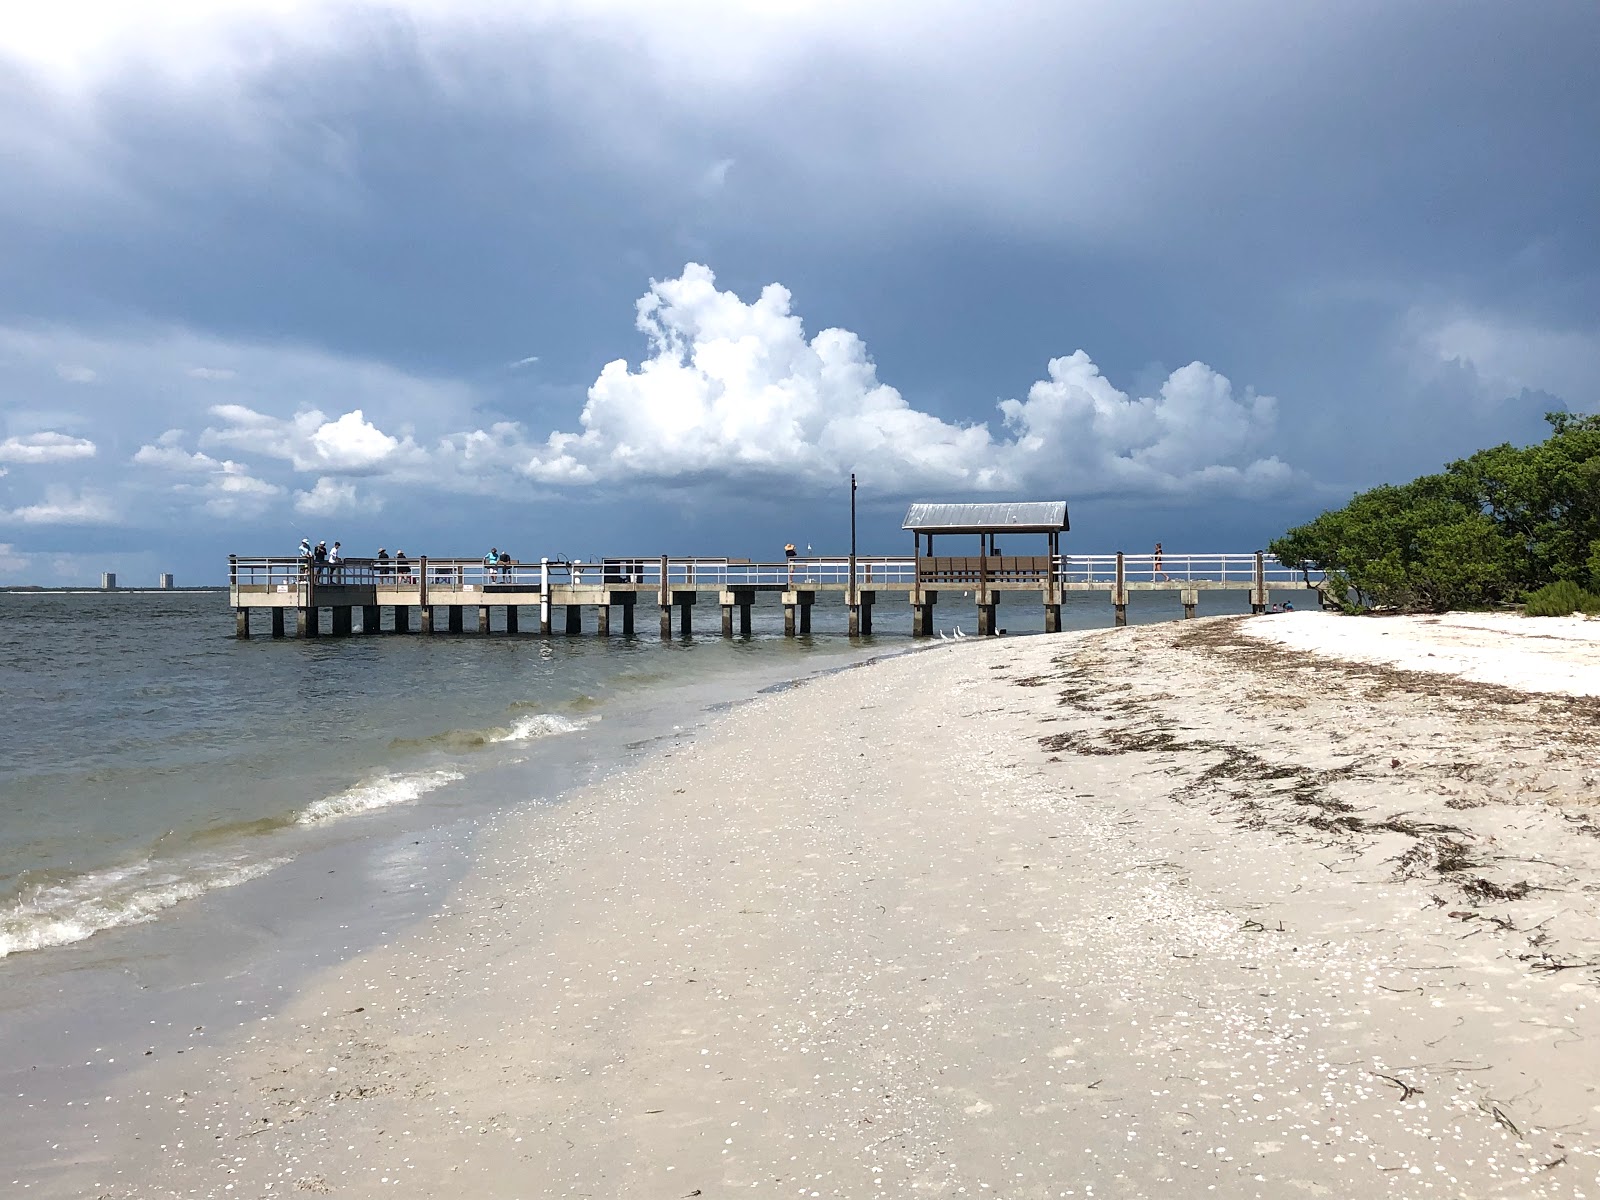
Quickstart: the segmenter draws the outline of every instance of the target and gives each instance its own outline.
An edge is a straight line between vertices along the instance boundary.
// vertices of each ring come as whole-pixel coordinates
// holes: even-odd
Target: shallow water
[[[786,639],[777,606],[757,607],[752,637],[728,640],[716,636],[717,609],[707,604],[697,613],[702,632],[689,642],[656,638],[409,636],[237,641],[225,595],[217,593],[91,594],[0,594],[0,958],[76,943],[106,930],[149,921],[187,900],[254,879],[337,836],[359,836],[359,823],[391,808],[408,808],[423,825],[434,810],[446,821],[492,801],[465,785],[473,776],[533,752],[555,765],[584,755],[577,743],[620,712],[683,704],[683,689],[715,684],[737,695],[745,678],[770,684],[870,654],[912,646],[908,606],[880,604],[874,637],[850,640],[839,603],[817,605],[813,637]],[[1064,609],[1065,626],[1086,629],[1111,623],[1105,596],[1077,595]],[[935,614],[946,637],[977,627],[971,604],[946,595]],[[1138,596],[1130,614],[1136,622],[1181,617],[1176,597]],[[1001,623],[1015,633],[1041,628],[1041,608],[1020,602],[1001,606]],[[1207,612],[1243,610],[1243,594],[1206,596]]]

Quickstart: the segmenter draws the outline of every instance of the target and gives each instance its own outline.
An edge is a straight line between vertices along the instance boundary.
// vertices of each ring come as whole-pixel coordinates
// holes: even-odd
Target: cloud
[[[772,283],[751,304],[717,288],[711,270],[691,262],[678,278],[654,282],[637,306],[637,327],[648,337],[652,354],[634,370],[622,359],[605,365],[580,416],[581,432],[552,434],[527,465],[530,476],[549,484],[585,484],[622,479],[660,480],[766,476],[828,486],[854,469],[871,476],[875,487],[892,492],[1102,494],[1137,488],[1171,493],[1219,490],[1253,495],[1286,484],[1292,473],[1282,462],[1255,453],[1274,427],[1275,401],[1249,392],[1237,396],[1227,378],[1198,361],[1172,374],[1155,396],[1132,398],[1109,384],[1083,351],[1049,362],[1049,378],[1034,384],[1026,400],[1001,403],[1002,436],[982,424],[954,424],[914,408],[896,389],[882,382],[861,338],[835,327],[808,338],[785,287]]]
[[[65,381],[75,383],[91,383],[97,380],[98,376],[97,372],[91,368],[80,364],[59,364],[56,369],[59,377]]]
[[[514,361],[508,364],[508,369],[514,370],[526,366],[538,363],[541,357],[535,355],[522,358]]]
[[[30,556],[20,551],[13,543],[0,543],[0,574],[13,575],[18,574],[28,569],[31,560]]]
[[[840,327],[808,332],[786,287],[772,283],[750,302],[718,286],[710,268],[690,262],[676,278],[652,281],[634,309],[648,349],[643,362],[610,361],[594,376],[581,411],[534,434],[523,422],[495,418],[498,397],[464,381],[418,378],[381,363],[298,347],[230,343],[175,329],[105,338],[64,330],[0,331],[20,382],[40,387],[57,361],[95,361],[113,383],[86,393],[56,380],[50,397],[65,420],[95,423],[138,450],[85,483],[116,488],[120,504],[156,524],[188,508],[224,519],[263,514],[289,499],[304,514],[329,515],[372,511],[393,497],[421,492],[516,498],[607,483],[715,490],[747,481],[800,493],[828,488],[855,470],[881,495],[1262,496],[1286,487],[1294,473],[1270,452],[1277,404],[1196,361],[1137,396],[1117,389],[1083,351],[1055,358],[1025,396],[991,407],[989,421],[952,421],[930,413],[882,379],[862,337]],[[0,460],[61,462],[94,454],[95,443],[61,433],[38,433],[0,442]],[[186,365],[198,361],[240,363],[234,380],[193,379]],[[64,360],[63,347],[85,351]]]
[[[246,466],[230,459],[219,460],[202,452],[189,452],[180,445],[182,430],[168,430],[153,444],[142,445],[130,459],[135,464],[159,469],[180,476],[181,481],[171,485],[170,492],[174,497],[198,497],[205,512],[220,518],[235,519],[256,516],[266,511],[277,498],[285,494],[286,488],[254,476]]]
[[[234,380],[237,376],[237,372],[231,369],[196,366],[188,369],[185,373],[191,378],[212,381],[223,381]]]
[[[910,213],[941,218],[953,210],[1011,232],[1019,224],[1053,239],[1188,233],[1200,220],[1262,243],[1300,205],[1342,222],[1354,208],[1431,212],[1432,186],[1481,181],[1466,207],[1483,202],[1482,167],[1492,162],[1516,186],[1497,195],[1491,216],[1528,212],[1597,178],[1580,151],[1595,114],[1578,45],[1593,44],[1592,6],[1482,6],[1468,16],[1401,5],[1263,6],[1241,0],[1164,8],[1159,21],[1111,0],[1015,0],[1002,12],[953,0],[757,4],[710,0],[521,0],[153,0],[80,0],[15,15],[0,26],[0,55],[43,92],[47,122],[19,102],[0,139],[50,181],[42,208],[60,192],[100,197],[103,209],[162,190],[118,144],[117,101],[132,99],[168,121],[186,144],[215,151],[191,156],[184,189],[234,180],[282,182],[281,203],[362,194],[352,81],[371,97],[400,92],[404,103],[513,123],[517,133],[563,131],[572,151],[660,193],[668,177],[689,193],[722,184],[720,164],[737,159],[744,187],[836,229],[841,210],[901,225]],[[1573,148],[1566,174],[1545,172],[1555,136]]]
[[[56,463],[94,457],[97,452],[96,444],[88,439],[75,437],[63,433],[47,431],[28,435],[10,437],[0,442],[0,462],[35,464]]]
[[[355,483],[321,476],[310,491],[300,491],[295,494],[295,510],[303,515],[328,517],[381,510],[382,502],[375,497],[359,495]]]
[[[408,438],[403,441],[382,431],[357,408],[332,420],[316,409],[299,412],[289,419],[279,419],[241,405],[221,405],[212,407],[211,414],[225,422],[221,428],[207,428],[200,437],[203,445],[225,445],[289,461],[296,470],[349,474],[371,474],[406,461],[419,461],[423,452]]]
[[[206,511],[216,517],[234,519],[257,516],[266,511],[276,499],[286,493],[283,487],[255,477],[241,464],[229,460],[222,462],[203,484],[193,489],[203,495],[203,505]],[[179,485],[179,490],[191,490],[185,485]]]
[[[114,525],[123,522],[118,509],[105,494],[88,490],[79,492],[63,487],[46,488],[45,499],[39,503],[10,510],[6,515],[12,520],[29,525]]]
[[[1489,313],[1457,311],[1441,312],[1415,309],[1404,324],[1422,372],[1459,366],[1471,368],[1485,400],[1498,401],[1527,392],[1542,392],[1558,397],[1579,410],[1600,410],[1600,329],[1551,328],[1510,320]]]

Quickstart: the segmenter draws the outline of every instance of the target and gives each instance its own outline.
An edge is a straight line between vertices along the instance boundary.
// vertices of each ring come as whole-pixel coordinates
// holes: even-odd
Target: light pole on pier
[[[856,496],[857,486],[855,473],[851,473],[851,555],[853,559],[857,553],[856,520]]]
[[[849,584],[847,594],[847,603],[852,608],[852,625],[855,623],[856,606],[858,602],[856,574],[857,570],[856,507],[856,475],[852,472],[850,483],[851,523],[851,547],[849,563]]]

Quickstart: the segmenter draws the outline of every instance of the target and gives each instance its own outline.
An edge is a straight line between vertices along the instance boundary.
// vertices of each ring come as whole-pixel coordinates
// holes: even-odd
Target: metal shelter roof
[[[920,533],[980,533],[1006,531],[1026,533],[1045,533],[1070,530],[1067,501],[1046,502],[958,503],[914,503],[910,507],[901,528]]]

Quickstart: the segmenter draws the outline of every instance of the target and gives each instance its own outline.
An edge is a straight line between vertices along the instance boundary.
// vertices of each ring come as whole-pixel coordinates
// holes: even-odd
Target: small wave
[[[366,781],[337,794],[319,800],[307,806],[295,819],[299,825],[314,825],[360,813],[416,801],[420,797],[449,783],[463,779],[464,775],[456,770],[442,769],[433,771],[410,774],[386,774]]]
[[[580,721],[548,713],[542,713],[519,719],[508,729],[496,732],[488,741],[495,743],[516,742],[530,740],[534,738],[575,732],[586,727],[590,722],[586,720]]]
[[[242,857],[191,865],[147,859],[124,866],[86,873],[39,888],[18,898],[12,909],[0,914],[0,960],[14,953],[75,943],[107,929],[150,921],[164,910],[213,890],[234,886],[260,876],[288,861],[284,858],[246,860]]]
[[[451,730],[424,738],[396,739],[390,743],[393,750],[411,750],[441,748],[458,751],[473,750],[496,744],[525,741],[540,737],[577,732],[600,717],[596,716],[580,719],[573,719],[550,713],[539,713],[515,719],[510,725],[478,730]]]

